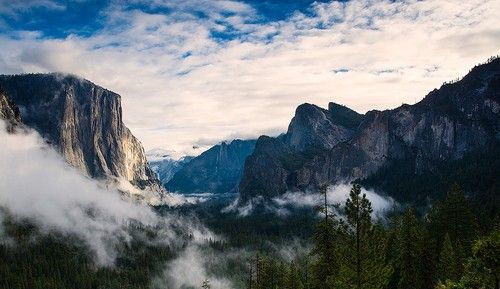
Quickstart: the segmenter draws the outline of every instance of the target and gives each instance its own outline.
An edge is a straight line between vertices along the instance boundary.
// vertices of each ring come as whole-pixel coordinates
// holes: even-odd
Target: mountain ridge
[[[257,196],[274,197],[288,191],[313,189],[325,183],[334,183],[367,178],[392,162],[405,159],[414,159],[414,173],[419,173],[432,168],[436,163],[463,158],[467,153],[479,150],[500,139],[499,103],[500,81],[500,59],[496,58],[485,64],[475,67],[459,81],[443,84],[440,89],[434,89],[419,103],[412,105],[405,104],[395,109],[381,111],[373,110],[359,116],[362,120],[357,128],[345,133],[349,128],[344,126],[336,127],[337,131],[318,129],[324,127],[326,117],[318,117],[324,109],[310,109],[307,116],[298,118],[312,120],[306,125],[296,126],[297,110],[286,136],[276,138],[260,137],[253,154],[248,157],[240,185],[240,199],[244,201]],[[299,139],[292,142],[287,135],[294,130],[299,131]],[[293,143],[304,144],[299,147]]]
[[[228,143],[224,142],[212,147],[198,156],[193,158],[178,171],[174,175],[165,185],[166,189],[171,191],[183,193],[205,193],[207,192],[221,194],[235,192],[243,170],[243,166],[247,156],[253,151],[256,140],[241,140],[237,139]]]

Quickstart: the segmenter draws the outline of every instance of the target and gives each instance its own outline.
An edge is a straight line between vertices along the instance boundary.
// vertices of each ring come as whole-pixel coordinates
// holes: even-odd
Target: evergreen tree
[[[488,235],[477,240],[474,244],[472,250],[472,256],[469,260],[465,269],[465,273],[457,287],[472,289],[482,289],[491,288],[500,289],[500,230],[494,230]]]
[[[336,242],[338,239],[338,234],[340,229],[340,225],[333,214],[328,212],[327,191],[327,186],[322,186],[319,191],[323,196],[323,204],[320,210],[324,215],[324,219],[317,224],[313,237],[313,246],[311,254],[315,259],[312,265],[313,281],[313,287],[319,289],[328,288],[327,280],[336,274],[338,270],[338,261],[336,247]]]
[[[438,270],[438,276],[439,280],[443,282],[447,280],[455,281],[459,278],[458,274],[456,254],[455,254],[449,234],[446,234],[444,240],[439,259]]]
[[[331,287],[335,286],[339,288],[374,289],[383,288],[387,285],[392,269],[385,260],[385,249],[387,245],[387,237],[382,226],[380,225],[373,226],[371,217],[372,209],[370,201],[367,199],[365,194],[361,195],[361,189],[359,185],[355,184],[351,190],[350,195],[345,204],[345,212],[348,228],[345,235],[345,239],[342,250],[342,261],[339,278],[330,282]]]
[[[476,218],[471,209],[469,203],[465,197],[464,193],[460,187],[456,184],[454,184],[448,193],[446,199],[443,203],[437,203],[433,208],[429,214],[429,226],[434,238],[438,241],[438,245],[443,243],[445,234],[449,234],[452,243],[460,242],[466,252],[470,248],[471,242],[477,237],[478,227]]]
[[[436,248],[436,242],[430,236],[427,230],[424,227],[421,232],[421,238],[417,241],[418,251],[418,263],[417,261],[418,269],[418,288],[423,289],[434,289],[436,282],[436,269],[438,258],[436,257],[434,252],[437,252]]]
[[[286,279],[286,283],[284,287],[286,289],[303,289],[304,287],[301,280],[300,275],[300,273],[297,267],[293,261],[290,265],[289,271]]]
[[[408,209],[405,213],[398,231],[398,258],[397,263],[399,274],[398,288],[403,289],[419,289],[419,283],[420,275],[419,266],[420,261],[419,246],[419,240],[422,238],[418,221],[414,214],[413,210]]]

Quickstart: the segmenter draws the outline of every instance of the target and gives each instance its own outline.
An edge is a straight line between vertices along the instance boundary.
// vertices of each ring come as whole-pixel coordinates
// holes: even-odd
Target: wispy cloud
[[[310,209],[322,205],[324,201],[323,196],[314,191],[297,191],[293,192],[288,192],[278,197],[267,200],[260,196],[249,200],[242,204],[237,199],[222,210],[223,213],[227,213],[234,212],[243,217],[250,215],[258,208],[264,208],[266,211],[274,213],[280,216],[287,216],[291,214],[293,210],[297,209],[306,208]],[[360,190],[369,200],[373,209],[373,217],[383,217],[386,212],[397,204],[391,197],[385,196],[374,191],[363,188]],[[327,193],[327,201],[332,210],[337,210],[343,207],[349,195],[352,186],[348,184],[340,184],[329,187]]]
[[[7,134],[4,122],[0,119],[0,190],[0,222],[5,211],[17,219],[27,219],[39,226],[42,234],[56,232],[79,237],[89,247],[96,258],[97,263],[103,265],[112,265],[117,254],[117,246],[128,243],[134,236],[129,224],[137,225],[155,230],[158,235],[157,239],[151,241],[166,244],[175,248],[181,247],[187,240],[183,236],[190,235],[195,244],[209,238],[215,239],[214,235],[193,219],[165,213],[161,217],[147,205],[133,201],[123,196],[114,188],[85,177],[77,170],[69,166],[57,152],[45,144],[39,135],[34,132],[14,134]],[[171,195],[173,206],[187,200]],[[0,224],[0,243],[6,239]]]
[[[126,5],[121,1],[114,1],[103,11],[104,27],[88,36],[70,35],[63,39],[53,39],[36,35],[11,36],[12,32],[0,36],[0,73],[43,71],[61,71],[79,74],[123,95],[125,122],[148,148],[162,147],[190,153],[196,141],[209,139],[214,143],[238,134],[251,137],[285,130],[296,106],[304,101],[324,105],[333,100],[361,111],[396,107],[402,103],[412,103],[443,82],[463,75],[475,64],[499,53],[500,41],[500,21],[496,11],[500,11],[500,2],[495,0],[458,2],[450,0],[408,1],[361,0],[312,4],[307,13],[298,11],[285,20],[266,22],[261,19],[258,10],[246,3],[237,1],[158,1],[133,1]]]
[[[54,0],[26,0],[20,1],[4,0],[0,0],[0,15],[16,18],[19,13],[24,13],[37,8],[41,8],[49,10],[65,10],[66,6]]]

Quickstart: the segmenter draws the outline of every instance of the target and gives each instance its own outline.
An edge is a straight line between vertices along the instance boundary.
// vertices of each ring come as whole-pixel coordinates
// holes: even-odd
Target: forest
[[[354,184],[346,201],[341,204],[330,204],[326,197],[327,187],[320,188],[324,201],[313,210],[298,211],[286,218],[276,218],[263,211],[244,217],[220,214],[220,204],[207,204],[194,210],[199,218],[206,220],[207,227],[228,237],[222,241],[207,240],[206,251],[222,255],[239,250],[247,252],[234,259],[225,259],[226,264],[213,265],[209,269],[214,275],[231,276],[235,288],[261,289],[276,288],[284,289],[371,288],[404,289],[499,288],[500,272],[500,235],[498,215],[487,221],[478,218],[460,186],[454,184],[443,199],[432,204],[424,214],[409,206],[393,208],[385,218],[374,218],[372,205],[358,184]],[[0,245],[0,288],[24,289],[43,288],[166,288],[152,282],[161,272],[163,263],[175,258],[181,248],[153,244],[144,238],[134,238],[132,242],[120,245],[114,266],[98,266],[86,246],[76,237],[59,233],[42,234],[33,222],[13,218],[3,211],[3,226],[5,235]],[[309,244],[306,254],[297,254],[291,261],[281,257],[272,247],[283,245],[295,238]],[[156,235],[154,229],[130,226],[134,230],[152,238]],[[208,277],[198,288],[215,288]]]

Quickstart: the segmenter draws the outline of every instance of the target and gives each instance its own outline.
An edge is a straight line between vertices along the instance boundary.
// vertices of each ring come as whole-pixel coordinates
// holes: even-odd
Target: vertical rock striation
[[[0,85],[11,99],[19,108],[23,119],[23,123],[39,132],[44,138],[61,152],[69,164],[79,169],[87,175],[94,178],[115,178],[124,179],[136,186],[142,188],[157,186],[158,181],[148,166],[142,145],[122,122],[122,112],[120,96],[89,81],[70,75],[52,73],[5,76],[0,76]]]
[[[6,123],[6,128],[8,132],[14,132],[15,126],[21,123],[21,120],[19,108],[9,99],[4,91],[0,88],[0,119],[3,119]]]

